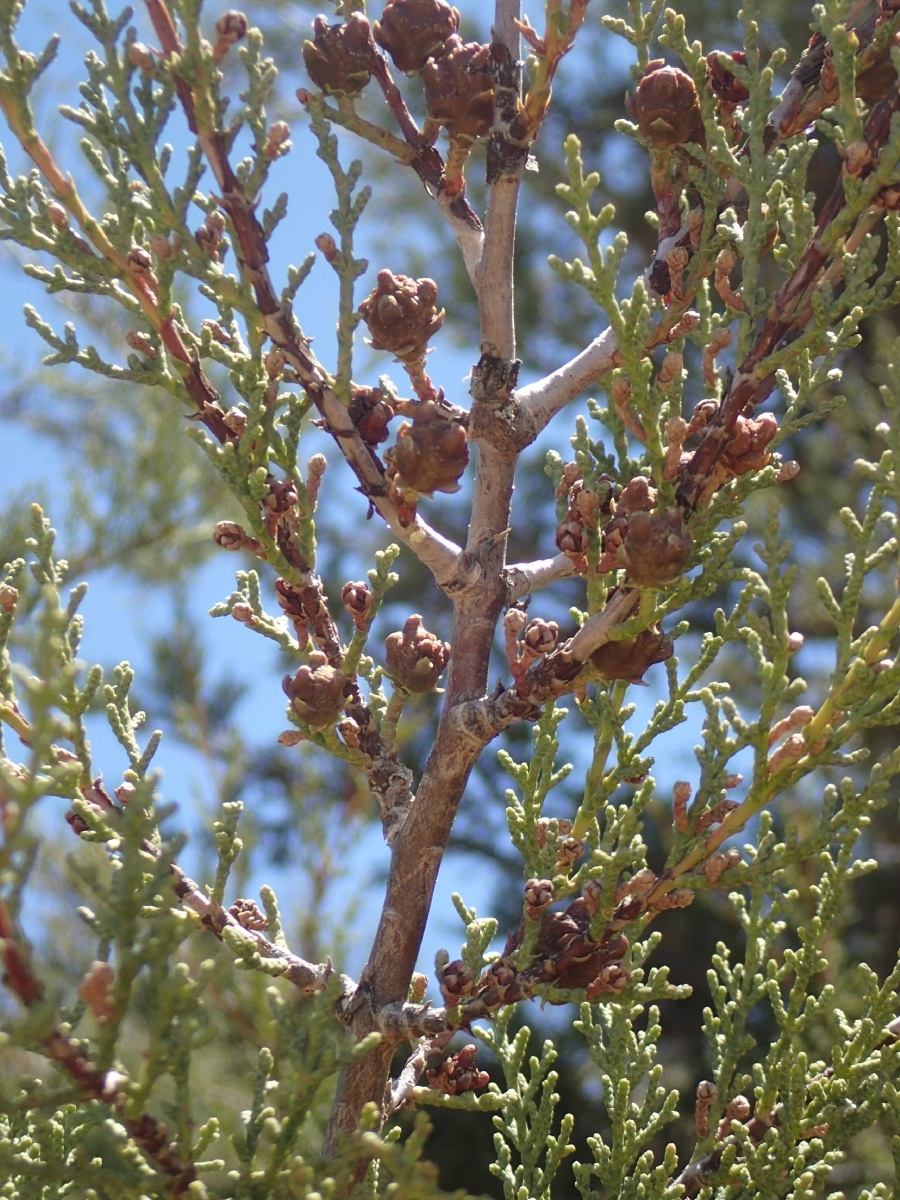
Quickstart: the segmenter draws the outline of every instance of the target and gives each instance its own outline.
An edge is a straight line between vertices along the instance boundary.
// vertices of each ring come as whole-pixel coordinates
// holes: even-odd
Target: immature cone
[[[414,614],[405,621],[402,631],[390,634],[386,640],[386,655],[385,666],[390,679],[411,693],[424,693],[434,690],[450,656],[450,645],[441,641],[425,629],[420,615]]]
[[[308,663],[300,667],[294,676],[285,675],[282,686],[294,712],[312,728],[321,729],[333,726],[343,709],[348,675],[329,664],[326,655],[318,650],[309,654]]]
[[[421,403],[414,416],[412,425],[404,424],[398,432],[397,443],[385,454],[395,469],[397,484],[429,497],[435,492],[454,493],[460,489],[459,481],[469,461],[469,453],[466,432],[463,426],[443,413],[432,401]]]
[[[465,43],[455,34],[447,40],[444,56],[426,63],[422,71],[427,111],[426,134],[434,139],[442,126],[452,139],[468,141],[489,135],[492,126],[494,109],[493,80],[490,68],[490,47],[477,43]]]
[[[461,998],[471,994],[474,983],[474,975],[472,970],[463,960],[453,960],[446,964],[440,974],[440,989],[447,1007],[455,1007]]]
[[[640,587],[660,587],[674,582],[680,575],[692,548],[692,540],[680,513],[673,511],[662,514],[653,514],[638,510],[630,515],[624,540],[617,553],[618,565],[626,569],[632,583]]]
[[[709,89],[716,98],[728,105],[735,105],[743,103],[749,98],[749,92],[745,85],[721,63],[723,52],[712,51],[707,56],[708,73],[707,78]],[[736,51],[726,56],[739,65],[746,65],[747,59],[746,52]]]
[[[244,13],[236,10],[230,10],[220,15],[216,22],[217,43],[215,49],[220,57],[225,53],[229,47],[246,36],[248,29],[248,21]]]
[[[397,69],[405,73],[414,73],[421,70],[429,59],[443,55],[447,39],[457,32],[460,20],[459,12],[444,0],[390,0],[385,7],[380,21],[376,21],[373,27],[374,40],[389,54]]]
[[[524,896],[526,912],[530,920],[535,920],[552,904],[554,897],[554,890],[552,880],[532,878],[526,882]]]
[[[345,584],[341,593],[342,604],[351,615],[357,628],[362,630],[366,628],[368,614],[373,604],[373,596],[365,582],[351,582]]]
[[[489,1074],[475,1067],[477,1048],[473,1043],[462,1048],[457,1054],[449,1057],[435,1070],[429,1069],[426,1073],[429,1088],[450,1095],[457,1095],[486,1087],[490,1080]]]
[[[366,445],[372,448],[387,440],[389,434],[388,425],[394,414],[392,408],[386,403],[383,392],[378,388],[357,387],[353,392],[349,406],[349,415]]]
[[[359,94],[368,84],[376,51],[367,18],[360,13],[354,12],[344,24],[329,25],[326,18],[320,15],[314,20],[314,39],[303,43],[302,54],[307,71],[313,83],[327,93]]]
[[[657,626],[642,631],[633,638],[607,642],[594,651],[590,658],[591,665],[605,680],[619,679],[632,683],[640,682],[648,668],[671,657],[674,651],[674,643]]]
[[[726,445],[722,457],[722,463],[732,474],[739,475],[764,467],[771,459],[771,454],[767,447],[778,432],[778,421],[774,414],[764,413],[758,417],[750,418],[740,415],[737,420],[734,431]]]
[[[654,149],[663,150],[688,142],[703,144],[704,136],[699,100],[695,83],[692,78],[679,68],[666,66],[661,58],[649,63],[632,99],[629,106],[647,143]]]
[[[412,365],[421,362],[427,350],[428,341],[442,327],[445,311],[436,309],[438,289],[433,280],[426,278],[415,280],[404,275],[395,275],[387,269],[378,272],[376,287],[359,307],[359,311],[371,334],[371,346],[377,350],[386,350],[394,354],[400,361]]]

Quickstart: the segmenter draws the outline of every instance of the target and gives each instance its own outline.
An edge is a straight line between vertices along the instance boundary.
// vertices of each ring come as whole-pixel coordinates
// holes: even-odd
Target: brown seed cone
[[[345,691],[349,678],[344,672],[328,664],[325,654],[315,650],[309,656],[308,663],[301,666],[293,676],[286,675],[283,680],[283,689],[290,700],[292,709],[313,729],[323,729],[333,726],[344,707]]]
[[[394,275],[389,269],[378,272],[376,287],[358,308],[371,334],[371,346],[377,350],[388,350],[403,362],[418,363],[424,358],[430,338],[441,328],[446,310],[436,310],[437,285],[429,278],[415,280],[404,275]]]
[[[697,90],[693,79],[679,68],[666,66],[660,58],[649,63],[632,99],[630,107],[645,140],[652,148],[663,150],[688,142],[704,144],[705,139]]]
[[[433,691],[450,657],[450,646],[426,630],[422,624],[421,616],[414,614],[405,621],[402,631],[393,633],[387,637],[385,667],[390,678],[407,691],[419,694]]]
[[[435,492],[454,493],[460,489],[459,481],[469,461],[466,431],[460,423],[446,416],[430,401],[422,404],[413,419],[413,425],[405,424],[398,430],[397,443],[386,452],[386,457],[395,469],[397,484],[429,497]]]
[[[376,21],[373,27],[374,39],[390,56],[397,69],[405,73],[414,73],[422,70],[428,60],[444,53],[445,43],[459,28],[460,16],[459,11],[444,0],[390,0],[385,7],[380,21]]]
[[[750,418],[740,415],[737,419],[734,432],[725,447],[721,462],[734,476],[763,468],[771,460],[771,455],[767,447],[778,432],[778,421],[774,414],[764,413],[758,417]]]
[[[589,657],[593,668],[606,680],[620,679],[633,683],[640,682],[648,668],[669,658],[674,653],[674,643],[657,627],[641,631],[636,637],[604,643]]]
[[[444,127],[452,139],[470,140],[488,135],[492,126],[494,109],[493,80],[490,70],[490,47],[477,43],[464,43],[455,33],[445,43],[445,52],[441,58],[429,61],[422,71],[428,118],[425,129],[429,136],[436,137],[439,128]]]
[[[359,13],[353,13],[344,24],[329,25],[325,16],[319,16],[314,20],[314,39],[303,43],[302,54],[307,71],[313,83],[327,93],[359,94],[368,84],[377,50],[374,44],[367,18]]]
[[[679,512],[673,511],[663,514],[653,514],[638,510],[630,515],[624,540],[617,553],[617,565],[626,569],[631,581],[639,587],[660,587],[674,582],[681,573],[692,549],[692,539]]]

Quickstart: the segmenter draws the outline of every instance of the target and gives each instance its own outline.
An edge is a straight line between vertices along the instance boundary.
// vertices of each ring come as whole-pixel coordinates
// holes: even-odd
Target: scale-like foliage
[[[157,652],[155,691],[219,783],[201,883],[185,872],[185,838],[152,770],[161,734],[145,732],[134,670],[81,662],[83,583],[72,586],[41,508],[0,586],[0,945],[7,999],[0,1092],[0,1196],[299,1198],[448,1196],[428,1155],[426,1119],[494,1122],[492,1180],[506,1200],[625,1198],[833,1196],[849,1163],[857,1196],[886,1197],[900,1153],[897,947],[879,947],[881,977],[842,940],[861,878],[880,864],[865,857],[868,825],[894,800],[900,753],[888,734],[900,721],[897,348],[884,333],[900,284],[900,12],[890,0],[817,5],[807,49],[765,51],[762,5],[748,1],[740,15],[741,49],[727,54],[692,41],[684,14],[636,0],[601,18],[608,45],[632,58],[632,91],[615,128],[645,156],[656,247],[638,273],[602,174],[587,168],[577,130],[564,140],[565,167],[553,285],[599,314],[604,328],[544,377],[521,383],[513,301],[516,209],[533,145],[552,111],[552,84],[593,19],[586,0],[547,0],[543,30],[498,0],[490,44],[462,40],[458,13],[442,0],[390,0],[378,14],[351,0],[315,22],[303,47],[302,148],[326,164],[336,195],[332,228],[277,269],[270,250],[290,200],[271,191],[292,130],[268,115],[276,73],[250,13],[202,14],[199,0],[147,0],[140,18],[96,0],[72,9],[94,41],[77,105],[59,110],[79,134],[83,174],[68,173],[37,127],[32,96],[58,51],[55,38],[36,56],[15,39],[23,3],[0,0],[0,111],[32,169],[17,177],[0,158],[0,236],[16,247],[27,273],[84,316],[61,327],[29,306],[25,321],[50,349],[45,365],[82,368],[148,409],[149,466],[184,413],[197,456],[187,520],[217,519],[212,542],[245,558],[233,593],[211,610],[274,643],[287,667],[282,752],[252,755],[234,721],[235,682],[204,692],[201,657],[186,623]],[[434,984],[414,970],[440,864],[471,777],[498,781],[491,744],[502,735],[510,850],[522,875],[514,915],[481,917],[454,893],[466,938],[458,958],[437,954]],[[882,321],[880,411],[840,493],[824,486],[818,504],[845,557],[816,583],[819,634],[805,643],[811,589],[784,529],[808,440],[836,417],[840,376],[870,321]],[[356,254],[373,195],[362,160],[346,161],[346,136],[425,185],[419,201],[450,229],[477,304],[477,331],[441,306],[435,281],[405,274],[401,237],[367,297],[357,287],[369,264]],[[328,886],[345,865],[334,850],[371,798],[391,854],[383,910],[362,978],[341,973],[342,942],[322,931]],[[243,803],[257,785],[276,791],[301,842],[310,914],[296,937],[271,886],[241,897],[267,816]],[[710,959],[704,1069],[670,1060],[664,1030],[692,991],[679,977],[678,920],[697,936],[711,913],[729,929]],[[72,837],[70,955],[61,970],[41,935],[40,879],[64,825]],[[321,361],[293,312],[318,255],[337,275],[334,361]],[[512,493],[533,443],[545,454],[544,490],[525,540],[535,557],[511,562]],[[446,323],[470,339],[470,406],[434,379],[427,354]],[[365,578],[324,586],[366,516],[389,528]],[[86,503],[85,561],[105,565],[128,548]],[[561,1051],[578,1058],[596,1109],[590,1130],[567,1099]],[[95,762],[87,730],[102,701],[121,761]],[[361,382],[360,325],[395,371]],[[426,616],[405,609],[404,575],[430,574]],[[679,781],[664,760],[686,729],[700,742]],[[445,495],[458,542],[422,517],[435,493]],[[178,511],[161,501],[156,526],[179,563],[191,544],[168,536]],[[546,1040],[529,1030],[527,1000],[554,1007]],[[453,617],[450,642],[428,628],[441,603]],[[566,450],[558,427],[588,389]],[[322,433],[356,480],[329,471]],[[486,143],[484,213],[478,214],[480,150]],[[311,801],[343,791],[344,810]]]

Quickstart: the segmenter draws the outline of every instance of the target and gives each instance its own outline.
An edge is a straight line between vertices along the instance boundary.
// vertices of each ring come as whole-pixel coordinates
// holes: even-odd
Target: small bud
[[[128,59],[130,64],[147,73],[152,73],[156,68],[156,61],[151,51],[143,42],[135,41],[128,48]]]
[[[115,1019],[117,1015],[111,993],[112,986],[115,975],[113,966],[109,962],[95,961],[82,980],[78,990],[78,995],[85,1003],[97,1020],[103,1022]]]
[[[328,263],[332,264],[336,261],[338,253],[337,245],[333,236],[326,232],[316,236],[314,240],[314,244]]]
[[[349,582],[344,585],[341,594],[341,600],[344,607],[351,616],[357,629],[364,630],[368,623],[368,614],[373,604],[373,597],[365,582]]]
[[[773,413],[765,413],[756,418],[738,416],[733,433],[726,444],[721,460],[723,465],[734,475],[741,475],[754,470],[758,470],[767,465],[771,459],[771,454],[767,448],[769,444],[778,432],[778,421]]]
[[[430,58],[438,57],[444,53],[447,39],[459,30],[460,13],[444,0],[390,0],[384,8],[380,21],[376,21],[373,27],[374,39],[389,55],[399,71],[410,73],[420,72]]]
[[[748,1118],[752,1110],[751,1105],[748,1099],[742,1095],[738,1095],[731,1100],[727,1106],[725,1116],[729,1123],[734,1120],[742,1122]]]
[[[684,364],[683,356],[680,352],[670,351],[665,355],[657,377],[657,383],[664,389],[668,387],[681,376]]]
[[[259,548],[258,542],[253,538],[237,523],[228,521],[218,522],[212,538],[220,548],[232,551],[243,549],[249,549],[254,551]]]
[[[346,717],[337,723],[336,730],[346,745],[358,749],[360,746],[360,728],[357,722],[351,717]]]
[[[490,964],[481,977],[480,984],[489,987],[506,988],[516,979],[516,969],[512,960],[504,957],[500,957]]]
[[[291,147],[290,138],[290,127],[285,121],[276,121],[268,128],[264,153],[268,159],[273,160],[288,153]]]
[[[552,880],[532,878],[526,882],[524,896],[526,914],[530,920],[537,920],[540,916],[553,902],[554,892]]]
[[[585,908],[589,918],[593,918],[599,910],[603,895],[603,891],[602,886],[598,880],[592,879],[587,879],[582,887],[581,898],[584,902]]]
[[[639,475],[632,478],[623,489],[616,504],[616,513],[627,516],[637,512],[650,512],[654,506],[656,499],[656,493],[644,476]]]
[[[174,248],[168,237],[157,233],[149,235],[149,243],[151,250],[158,260],[163,260],[170,259],[175,253]]]
[[[657,875],[649,868],[642,868],[629,879],[620,884],[615,893],[614,901],[618,904],[630,896],[635,896],[642,901],[653,890],[657,882]]]
[[[219,257],[219,248],[226,225],[224,216],[217,210],[213,210],[206,217],[203,223],[196,231],[195,238],[200,248],[204,251],[216,262]]]
[[[733,847],[726,850],[717,851],[709,857],[699,870],[705,876],[710,886],[716,886],[722,874],[739,864],[743,861],[739,850]]]
[[[558,525],[555,535],[555,543],[560,552],[573,559],[581,558],[586,554],[589,547],[589,536],[585,528],[583,521],[577,511],[570,508],[562,522]]]
[[[803,757],[812,747],[808,745],[806,739],[802,733],[795,733],[785,739],[781,746],[770,756],[767,766],[767,771],[770,776]]]
[[[285,360],[284,352],[278,347],[272,347],[267,352],[263,360],[267,378],[273,381],[278,379],[281,375],[284,368]]]
[[[794,479],[799,473],[801,468],[799,463],[795,460],[787,460],[781,464],[776,475],[776,483],[787,483]]]
[[[145,333],[138,331],[129,331],[126,335],[125,339],[128,346],[139,353],[149,358],[154,358],[158,357],[158,350],[153,344],[150,338]]]
[[[552,652],[555,648],[558,640],[559,630],[558,622],[552,621],[546,621],[540,618],[535,618],[528,625],[525,631],[523,640],[525,644],[535,655],[542,656]]]
[[[694,890],[689,889],[676,889],[660,896],[653,904],[653,908],[657,911],[685,908],[692,904],[695,896]]]
[[[707,54],[707,88],[721,102],[730,107],[744,103],[750,96],[745,84],[736,77],[725,65],[729,59],[738,65],[745,65],[747,60],[745,51],[728,52],[714,51]]]
[[[387,402],[381,389],[359,387],[354,390],[349,407],[349,415],[366,445],[373,448],[386,441],[389,436],[389,423],[394,415],[393,410]]]
[[[152,259],[150,253],[142,247],[136,246],[129,251],[127,258],[127,263],[132,272],[137,276],[147,276],[152,274]]]
[[[268,920],[265,914],[259,907],[254,899],[237,899],[230,907],[228,911],[243,928],[254,931],[264,931],[268,929]]]
[[[858,140],[847,145],[843,152],[845,163],[844,169],[847,175],[852,178],[859,178],[871,163],[873,158],[872,147],[865,140]]]
[[[9,613],[14,612],[19,598],[19,593],[17,589],[11,585],[4,583],[0,585],[0,612]]]
[[[277,739],[279,744],[286,747],[293,747],[303,742],[308,740],[307,736],[303,731],[296,729],[290,729],[281,732]]]
[[[605,964],[593,981],[589,983],[586,989],[586,999],[592,1001],[601,995],[620,993],[625,989],[630,981],[631,975],[629,971],[618,962]]]
[[[237,622],[249,626],[253,625],[256,618],[252,608],[247,602],[235,602],[231,609],[231,615]]]
[[[585,844],[583,840],[569,836],[563,840],[558,848],[556,865],[559,870],[566,870],[581,858],[585,851]]]
[[[772,725],[768,738],[768,745],[772,746],[787,734],[804,727],[813,720],[815,713],[811,706],[797,706],[784,718]]]
[[[709,1111],[718,1096],[718,1087],[712,1081],[702,1081],[697,1085],[695,1109],[695,1122],[698,1134],[702,1139],[709,1135]]]
[[[440,991],[448,1008],[457,1006],[460,1000],[471,993],[474,985],[474,974],[469,966],[461,960],[454,960],[447,963],[440,972]]]
[[[463,1047],[458,1053],[447,1058],[437,1070],[429,1069],[426,1073],[428,1085],[431,1089],[447,1095],[458,1095],[486,1087],[490,1080],[489,1074],[475,1067],[477,1047],[471,1044]]]
[[[673,789],[673,814],[675,827],[680,832],[686,832],[690,826],[687,813],[687,806],[692,793],[691,785],[684,781],[677,781]]]
[[[420,1004],[424,1001],[429,981],[428,976],[418,972],[414,972],[411,978],[408,996],[408,1003]]]
[[[246,430],[248,421],[247,414],[237,407],[233,405],[225,415],[223,422],[232,434],[240,438]]]
[[[450,644],[441,641],[423,627],[421,616],[414,614],[405,621],[402,632],[390,633],[385,642],[386,648],[385,669],[390,678],[399,686],[412,693],[418,694],[433,691],[450,657]]]
[[[120,804],[126,807],[135,796],[137,790],[134,784],[129,782],[124,782],[115,789],[115,794]]]
[[[56,201],[50,201],[47,205],[46,212],[48,219],[55,228],[62,230],[69,228],[69,219],[67,211],[61,204]]]
[[[220,15],[216,22],[216,42],[213,48],[213,55],[216,60],[220,60],[235,42],[244,38],[248,30],[248,19],[243,13],[236,10],[230,10]]]

